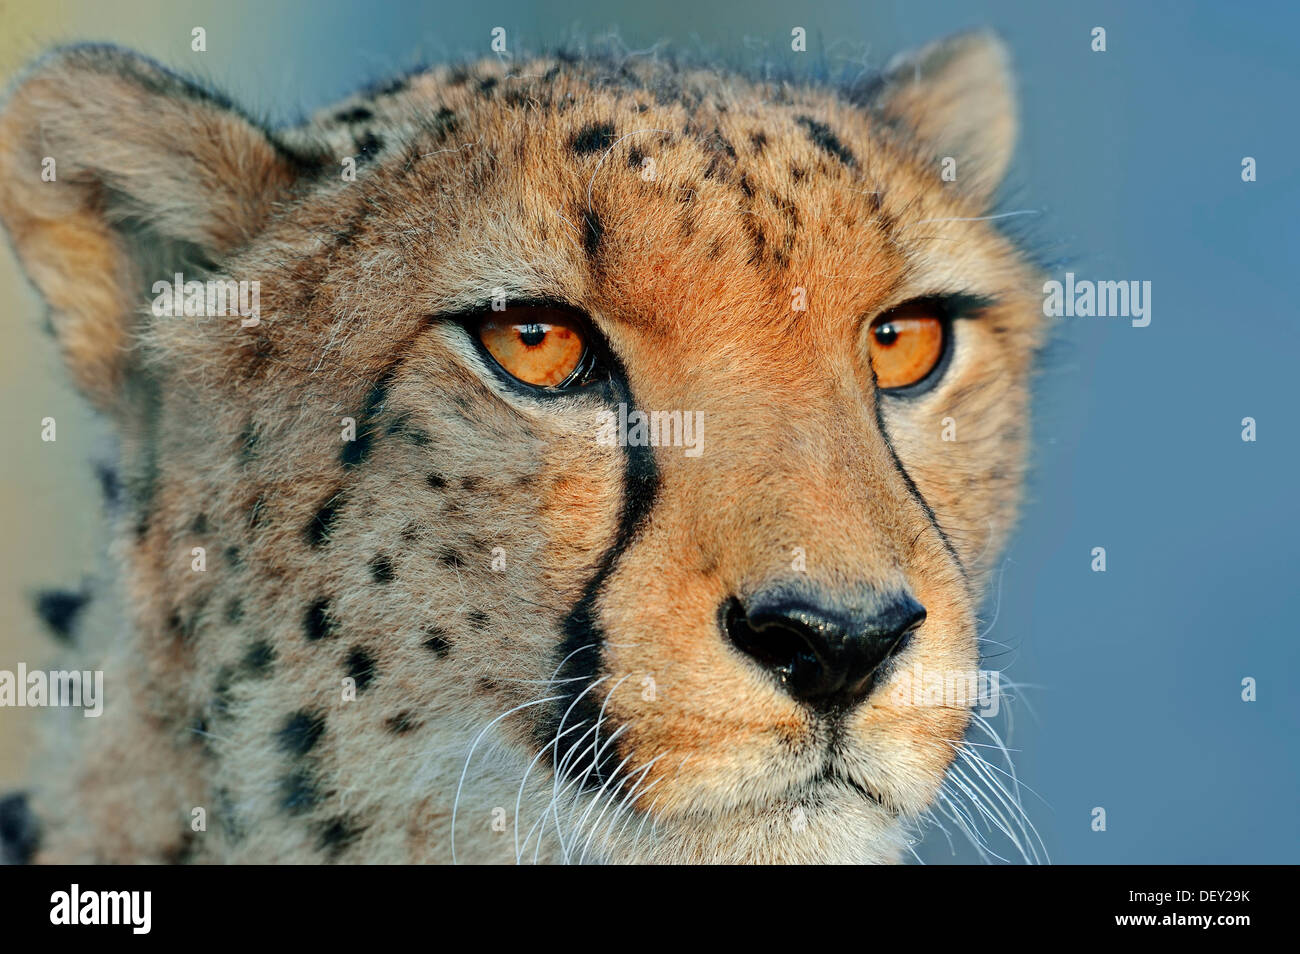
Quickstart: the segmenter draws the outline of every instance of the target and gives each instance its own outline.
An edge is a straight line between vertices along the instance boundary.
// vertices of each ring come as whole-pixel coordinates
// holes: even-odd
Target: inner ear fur
[[[36,63],[17,83],[0,113],[0,218],[26,272],[49,305],[54,332],[74,382],[100,408],[111,411],[121,391],[133,326],[154,281],[172,277],[167,270],[182,262],[195,267],[215,261],[245,244],[263,227],[274,205],[285,197],[302,171],[302,162],[278,145],[266,132],[223,99],[137,55],[114,47],[84,46],[57,50]]]
[[[957,187],[986,203],[1002,182],[1014,152],[1017,129],[1017,110],[1008,52],[1000,39],[990,32],[971,32],[946,38],[912,53],[894,58],[872,91],[871,109],[888,121],[902,128],[937,159],[952,157],[957,163]]]

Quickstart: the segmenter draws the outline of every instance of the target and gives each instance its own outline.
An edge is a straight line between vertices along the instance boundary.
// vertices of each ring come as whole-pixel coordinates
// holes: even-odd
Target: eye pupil
[[[519,327],[518,331],[521,342],[528,347],[535,347],[543,342],[546,335],[546,330],[541,324],[531,323]]]
[[[881,345],[887,347],[895,343],[898,337],[898,329],[894,324],[886,322],[880,325],[876,328],[874,333],[877,342]]]

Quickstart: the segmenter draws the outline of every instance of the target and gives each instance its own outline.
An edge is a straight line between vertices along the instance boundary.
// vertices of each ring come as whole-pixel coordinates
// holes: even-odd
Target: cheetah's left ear
[[[1007,49],[1000,39],[987,31],[955,35],[893,60],[871,99],[872,108],[884,118],[906,128],[935,158],[952,157],[957,162],[957,185],[980,200],[987,200],[1002,182],[1013,153],[1017,129],[1016,104]]]

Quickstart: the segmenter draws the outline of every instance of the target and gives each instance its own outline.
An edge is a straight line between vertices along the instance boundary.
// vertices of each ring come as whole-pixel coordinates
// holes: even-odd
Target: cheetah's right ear
[[[262,227],[274,203],[285,196],[299,173],[299,163],[252,122],[209,93],[141,57],[111,46],[82,46],[59,50],[42,59],[20,80],[0,114],[0,217],[28,275],[49,304],[54,331],[76,384],[99,408],[112,409],[121,390],[133,326],[152,284],[183,264],[198,270],[241,246]]]

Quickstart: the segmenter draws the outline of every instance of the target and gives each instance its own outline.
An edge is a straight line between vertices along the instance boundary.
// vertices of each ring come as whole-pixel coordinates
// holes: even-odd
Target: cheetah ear
[[[932,155],[956,159],[957,186],[986,202],[1001,183],[1011,159],[1016,139],[1016,104],[1007,49],[1000,39],[988,32],[963,33],[933,43],[912,54],[899,56],[888,66],[871,102],[878,115],[907,129]]]
[[[0,113],[0,218],[28,275],[48,303],[55,336],[76,384],[101,409],[112,410],[125,376],[131,335],[153,282],[185,269],[199,271],[242,245],[262,227],[276,200],[283,197],[297,176],[299,164],[258,127],[218,98],[139,56],[108,46],[79,46],[56,51],[40,61],[20,80]]]

